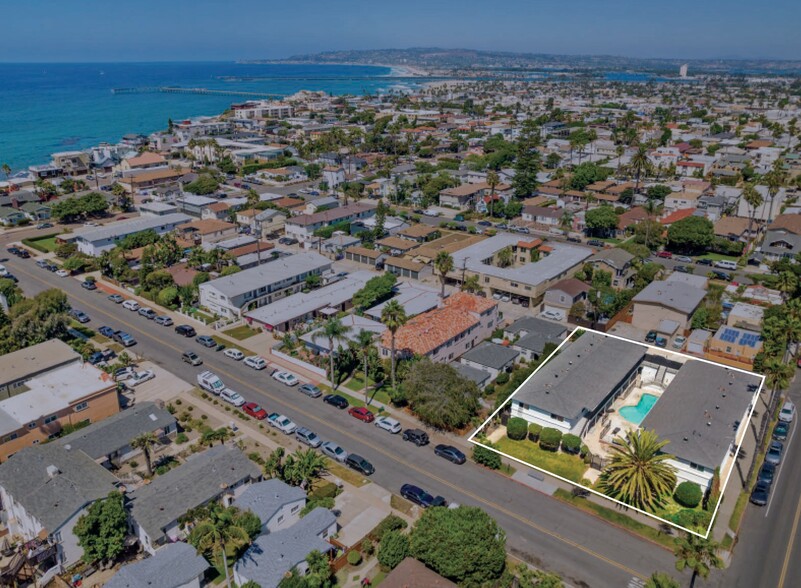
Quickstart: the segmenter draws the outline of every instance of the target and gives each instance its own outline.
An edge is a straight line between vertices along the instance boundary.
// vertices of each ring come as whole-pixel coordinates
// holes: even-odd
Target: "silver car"
[[[331,458],[340,463],[344,463],[348,456],[348,452],[335,443],[330,441],[322,444],[321,447],[321,451],[327,456]]]

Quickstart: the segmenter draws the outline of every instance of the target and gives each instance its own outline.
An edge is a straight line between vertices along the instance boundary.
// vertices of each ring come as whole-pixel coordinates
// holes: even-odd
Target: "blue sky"
[[[0,61],[123,61],[232,60],[242,58],[279,58],[294,54],[335,49],[401,48],[418,46],[568,54],[597,54],[650,57],[707,58],[762,58],[801,59],[801,0],[769,0],[765,2],[738,0],[508,0],[334,0],[111,0],[25,0],[3,2],[0,42]]]

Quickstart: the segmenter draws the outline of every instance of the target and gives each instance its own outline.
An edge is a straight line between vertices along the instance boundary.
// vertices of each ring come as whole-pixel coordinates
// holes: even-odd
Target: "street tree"
[[[477,414],[479,407],[478,400],[480,393],[475,383],[463,377],[452,367],[446,364],[431,362],[427,357],[416,362],[410,367],[403,384],[405,394],[410,406],[422,421],[431,426],[451,430],[463,428]]]
[[[78,540],[79,545],[83,548],[83,560],[87,563],[115,560],[124,550],[126,537],[128,532],[127,514],[123,502],[123,495],[117,491],[112,491],[105,499],[99,500],[91,504],[86,513],[79,518],[74,528],[74,533]]]
[[[381,320],[390,333],[391,339],[390,357],[391,365],[391,379],[393,394],[397,392],[396,377],[396,347],[395,349],[397,331],[406,323],[408,319],[405,310],[402,305],[395,300],[391,300],[383,307],[381,315]]]
[[[434,266],[439,275],[441,283],[441,298],[445,298],[445,286],[447,278],[447,274],[454,270],[454,261],[451,255],[446,250],[440,250],[437,254],[434,260]]]
[[[717,555],[718,545],[713,541],[704,539],[694,534],[687,533],[684,537],[676,538],[674,552],[676,559],[676,569],[681,572],[688,568],[692,573],[690,583],[690,588],[694,587],[696,581],[699,576],[703,579],[707,579],[712,568],[723,568],[723,562]]]

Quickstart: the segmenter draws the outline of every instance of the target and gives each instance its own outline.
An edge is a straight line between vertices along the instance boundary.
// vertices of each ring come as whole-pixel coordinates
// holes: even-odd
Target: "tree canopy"
[[[571,175],[568,183],[568,187],[573,190],[583,190],[589,185],[595,182],[605,180],[610,175],[611,170],[601,167],[594,163],[587,162],[579,164],[575,167]]]
[[[586,212],[585,217],[585,221],[587,228],[595,234],[603,235],[607,235],[616,229],[618,224],[618,217],[614,209],[610,206],[602,206],[592,209]]]
[[[188,184],[184,188],[184,190],[193,194],[200,195],[205,195],[214,193],[219,187],[219,182],[212,176],[208,174],[203,174],[196,180]]]
[[[353,305],[361,310],[367,309],[379,303],[388,298],[392,295],[393,288],[397,280],[396,276],[393,273],[387,272],[380,276],[376,276],[368,280],[363,288],[356,292],[353,297]]]
[[[672,223],[668,230],[668,248],[672,251],[691,253],[706,251],[712,243],[714,239],[714,227],[711,221],[703,217],[694,216],[691,216]]]
[[[123,497],[120,492],[114,491],[109,494],[107,498],[95,502],[91,505],[86,513],[79,518],[74,528],[74,532],[78,539],[78,543],[84,549],[83,560],[88,563],[106,560],[113,560],[123,552],[125,546],[124,542],[128,531],[127,516],[123,503]]]
[[[427,357],[414,363],[409,370],[403,382],[403,386],[406,398],[413,411],[428,425],[445,429],[458,429],[464,427],[478,413],[480,393],[475,383],[463,377],[449,365],[431,362]]]
[[[109,204],[104,195],[98,192],[91,192],[79,197],[70,197],[55,203],[51,208],[51,216],[55,219],[65,222],[74,222],[81,218],[89,216],[96,216],[103,213],[109,208]]]

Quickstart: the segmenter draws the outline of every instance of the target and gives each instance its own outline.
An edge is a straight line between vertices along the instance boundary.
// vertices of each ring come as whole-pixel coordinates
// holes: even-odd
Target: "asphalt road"
[[[376,471],[371,479],[396,493],[405,482],[413,483],[452,502],[483,507],[506,530],[509,550],[516,555],[561,575],[573,586],[611,587],[626,586],[635,578],[644,579],[656,570],[673,571],[673,555],[667,551],[519,483],[481,468],[470,462],[458,467],[434,455],[432,446],[418,448],[372,426],[359,422],[348,414],[273,381],[266,372],[256,372],[176,334],[172,328],[161,327],[107,300],[104,294],[83,290],[75,279],[58,277],[35,266],[33,259],[23,260],[5,255],[5,244],[23,237],[18,233],[0,238],[4,263],[20,280],[20,285],[28,295],[53,287],[66,291],[73,305],[88,313],[92,320],[87,326],[97,328],[104,324],[130,332],[139,343],[130,349],[188,381],[194,381],[201,369],[209,369],[219,375],[227,385],[240,392],[246,399],[258,402],[268,410],[284,413],[301,426],[309,427],[325,439],[336,441],[348,451],[361,454],[374,464]],[[187,348],[196,350],[206,361],[202,367],[191,367],[180,360],[180,353]]]

